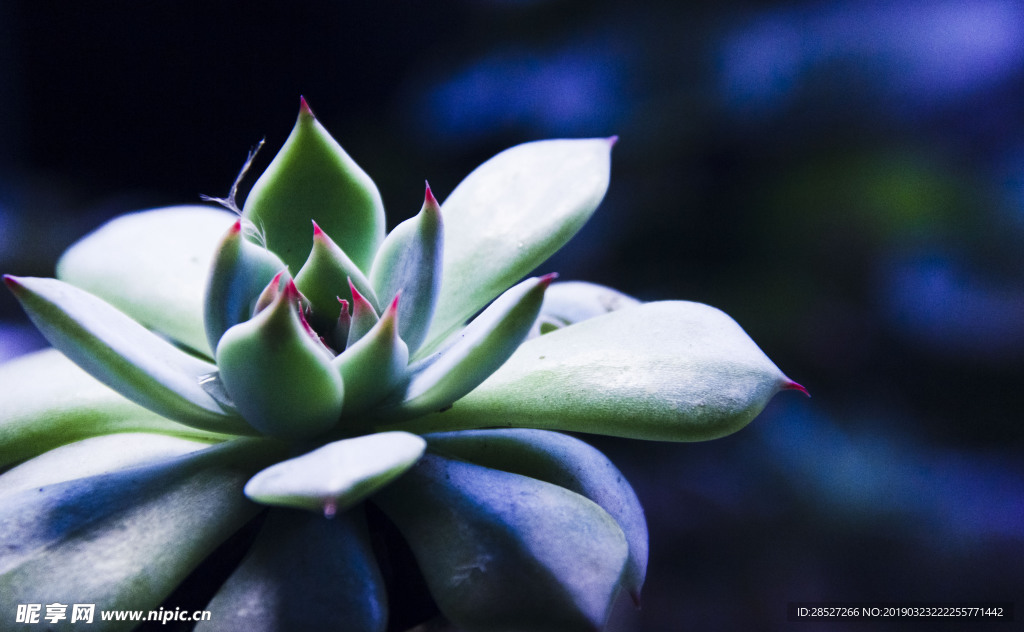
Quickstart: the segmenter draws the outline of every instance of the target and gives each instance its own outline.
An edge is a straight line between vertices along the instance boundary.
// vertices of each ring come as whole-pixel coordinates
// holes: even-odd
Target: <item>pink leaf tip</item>
[[[612,135],[605,140],[609,143],[609,147],[613,147],[618,141],[620,136],[616,135]]]
[[[803,393],[806,397],[810,398],[811,396],[807,389],[802,385],[791,380],[788,380],[782,387],[783,390],[794,390]]]
[[[424,205],[429,206],[439,206],[438,202],[433,194],[429,184],[429,182],[425,181],[425,186]]]
[[[304,96],[300,94],[300,115],[304,115],[315,118],[315,116],[310,107]]]
[[[18,278],[8,274],[4,274],[3,277],[4,282],[11,291],[15,292],[23,287],[22,286]]]
[[[539,278],[539,284],[545,288],[546,288],[559,276],[557,272],[554,272],[544,275]]]

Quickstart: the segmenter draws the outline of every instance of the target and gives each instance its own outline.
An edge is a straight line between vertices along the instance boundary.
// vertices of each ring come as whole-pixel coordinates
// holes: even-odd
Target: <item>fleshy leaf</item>
[[[253,222],[264,235],[268,248],[277,254],[293,270],[299,270],[309,255],[312,244],[308,221],[313,220],[337,240],[339,246],[362,271],[369,270],[374,255],[384,237],[385,218],[380,194],[372,180],[348,155],[316,119],[303,99],[297,121],[285,144],[252,188],[244,204],[243,216]]]
[[[57,265],[57,277],[105,300],[147,327],[155,330],[195,350],[212,357],[212,348],[207,343],[203,321],[204,290],[215,250],[224,233],[236,218],[229,213],[211,207],[197,206],[179,206],[138,212],[117,217],[77,242],[63,254]]]
[[[350,292],[352,296],[352,310],[348,325],[346,347],[353,345],[375,326],[379,319],[377,312],[373,306],[357,289],[354,284],[350,283]]]
[[[321,343],[311,334],[299,311],[299,292],[290,280],[271,305],[250,320],[232,327],[222,337],[216,353],[221,381],[240,413],[251,426],[266,435],[287,438],[308,438],[329,430],[336,424],[342,407],[343,389],[341,378],[333,369]]]
[[[506,364],[449,410],[403,423],[400,428],[413,432],[490,427],[527,427],[584,432],[654,440],[691,441],[712,439],[733,433],[751,421],[780,389],[804,389],[786,377],[765,355],[734,320],[713,307],[693,302],[668,301],[642,304],[603,315],[524,342]]]
[[[640,301],[609,287],[582,281],[554,282],[546,293],[537,321],[529,337],[534,337],[559,328],[627,307],[638,305]]]
[[[410,544],[429,589],[442,613],[461,630],[476,632],[516,630],[595,632],[603,627],[627,557],[627,545],[622,532],[611,516],[595,503],[564,488],[524,476],[427,454],[407,474],[372,498],[394,522]]]
[[[332,516],[347,509],[392,481],[415,463],[423,454],[426,443],[420,436],[402,432],[386,432],[336,441],[301,456],[278,463],[258,473],[245,485],[245,494],[256,502],[269,505],[306,509]]]
[[[0,366],[0,382],[3,392],[0,408],[0,469],[65,444],[94,436],[123,432],[154,432],[206,440],[216,440],[223,437],[174,422],[132,402],[95,379],[55,349],[47,349],[17,358]]]
[[[495,297],[534,269],[565,244],[587,221],[602,199],[608,186],[610,173],[610,150],[615,139],[587,139],[583,140],[552,140],[527,143],[508,149],[481,165],[462,181],[441,206],[446,228],[442,283],[434,318],[424,346],[430,348],[445,338]]]
[[[410,352],[414,352],[424,340],[432,318],[441,281],[441,266],[443,250],[443,229],[439,205],[427,185],[423,206],[417,215],[399,224],[386,237],[374,260],[370,278],[379,296],[390,297],[402,292],[403,299],[399,314],[399,326],[401,338],[408,344]]]
[[[0,495],[40,487],[73,479],[103,474],[149,463],[168,459],[209,447],[210,444],[171,436],[146,433],[119,433],[85,439],[56,448],[11,469],[0,475]]]
[[[18,603],[96,604],[96,610],[154,610],[208,554],[259,510],[240,493],[247,476],[270,459],[267,442],[242,440],[157,463],[97,476],[76,479],[6,495],[0,506],[0,564],[0,612],[15,613]],[[129,629],[138,623],[127,621],[119,625],[107,622],[103,630]]]
[[[8,276],[4,280],[23,306],[33,322],[53,346],[99,380],[133,401],[175,421],[213,432],[246,432],[246,426],[236,414],[227,411],[200,386],[199,378],[216,370],[215,366],[188,354],[142,326],[108,303],[76,287],[55,279]]]
[[[535,319],[543,299],[544,291],[556,275],[528,279],[505,292],[458,334],[453,342],[412,369],[413,373],[401,394],[402,400],[395,406],[381,413],[385,416],[403,418],[443,409],[473,389],[504,363],[526,336]]]
[[[285,266],[279,258],[265,248],[251,242],[244,236],[241,221],[236,221],[221,241],[216,252],[206,288],[204,317],[207,339],[211,349],[215,349],[222,335],[231,327],[252,317],[257,301],[272,279],[282,272]]]
[[[212,613],[209,619],[197,625],[196,631],[243,630],[250,632],[341,630],[348,632],[385,632],[387,619],[387,596],[361,511],[353,509],[330,520],[303,511],[271,510],[250,552],[206,608]]]
[[[432,434],[426,436],[431,451],[477,464],[534,478],[563,487],[586,497],[598,504],[614,518],[624,533],[629,547],[629,555],[622,580],[624,586],[638,607],[640,591],[645,578],[648,558],[648,533],[643,509],[633,489],[623,475],[607,457],[598,450],[582,441],[563,434],[544,430],[506,429],[466,431]]]
[[[318,331],[326,331],[337,322],[341,308],[338,300],[351,298],[350,284],[356,288],[369,303],[379,310],[380,304],[370,282],[360,270],[325,232],[314,223],[313,245],[309,257],[295,277],[296,286],[311,304],[312,310],[311,322]]]
[[[398,312],[400,300],[398,296],[371,330],[332,361],[342,378],[345,390],[345,399],[342,411],[345,416],[350,417],[366,410],[383,399],[395,388],[406,375],[409,352],[407,345],[398,335],[400,323]]]

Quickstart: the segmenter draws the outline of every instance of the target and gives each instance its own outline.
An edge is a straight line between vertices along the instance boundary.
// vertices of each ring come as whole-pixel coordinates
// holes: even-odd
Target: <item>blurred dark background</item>
[[[475,165],[512,144],[543,138],[618,135],[609,194],[590,225],[543,270],[608,284],[644,299],[682,298],[714,304],[735,317],[780,367],[814,395],[781,394],[749,428],[729,438],[703,444],[666,444],[593,438],[632,480],[649,516],[652,557],[642,610],[617,609],[614,630],[898,630],[907,623],[786,623],[787,601],[1012,601],[1024,594],[1024,436],[1020,390],[1024,358],[1024,5],[1014,0],[719,2],[524,0],[274,2],[21,0],[0,3],[0,272],[50,276],[58,254],[76,238],[121,211],[198,201],[198,194],[225,195],[249,148],[267,137],[256,170],[267,164],[292,128],[300,94],[381,189],[392,224],[419,209],[425,177],[442,200]],[[0,360],[41,345],[12,298],[0,295]],[[1011,629],[1008,625],[938,621],[925,629]]]

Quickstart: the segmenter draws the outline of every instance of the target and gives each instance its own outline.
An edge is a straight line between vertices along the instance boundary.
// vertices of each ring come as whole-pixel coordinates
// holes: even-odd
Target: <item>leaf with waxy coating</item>
[[[196,441],[160,434],[129,432],[93,437],[58,447],[17,466],[0,475],[0,495],[44,486],[69,480],[102,474],[175,457],[209,447],[209,443]]]
[[[216,367],[185,352],[148,330],[108,303],[76,287],[55,279],[8,276],[4,280],[23,306],[33,322],[51,344],[96,378],[130,399],[173,420],[205,430],[216,432],[247,433],[245,425],[233,411],[227,411],[200,386],[199,377],[215,371]]]
[[[398,296],[369,332],[332,360],[332,364],[339,373],[344,384],[345,396],[342,412],[346,417],[350,417],[368,409],[382,400],[395,388],[406,375],[409,352],[407,345],[398,335],[399,322],[398,313],[400,300]]]
[[[342,408],[343,388],[341,378],[331,367],[329,354],[304,322],[298,310],[300,296],[293,282],[289,281],[271,305],[251,319],[229,329],[221,339],[216,355],[222,383],[241,414],[252,427],[266,435],[285,438],[308,438],[330,430],[337,422]]]
[[[197,206],[177,206],[137,212],[115,218],[71,246],[57,262],[57,278],[83,289],[107,301],[140,323],[210,357],[213,347],[208,344],[203,321],[205,288],[214,253],[223,234],[236,219],[232,214],[211,207]]]
[[[372,498],[396,524],[411,547],[432,595],[444,615],[461,630],[472,632],[527,630],[534,632],[596,631],[603,627],[627,557],[627,543],[615,520],[595,503],[564,488],[524,476],[427,454],[400,479]]]
[[[373,306],[358,290],[351,282],[349,286],[352,297],[352,310],[348,323],[346,348],[354,344],[375,326],[379,319],[377,312]]]
[[[615,139],[586,139],[582,140],[552,140],[527,143],[505,150],[481,165],[464,179],[442,205],[445,233],[442,282],[433,321],[424,346],[429,349],[442,340],[495,297],[542,263],[568,241],[590,217],[602,199],[608,186],[610,173],[610,150]]]
[[[441,266],[443,250],[443,230],[440,207],[427,185],[423,206],[417,215],[399,224],[386,237],[374,260],[370,278],[379,296],[387,297],[402,293],[403,299],[399,314],[400,334],[412,353],[416,351],[426,336],[433,314],[441,281]]]
[[[528,279],[508,290],[472,321],[449,345],[412,368],[413,373],[401,394],[402,399],[397,405],[381,412],[381,416],[404,418],[442,409],[469,392],[505,362],[526,336],[535,319],[543,299],[544,291],[554,278],[554,274]]]
[[[0,512],[0,610],[14,613],[19,603],[95,603],[97,610],[154,610],[195,567],[223,541],[257,513],[258,507],[245,499],[240,490],[251,471],[273,458],[266,441],[241,440],[149,465],[34,488],[4,496]],[[131,629],[137,622],[105,623],[105,630]],[[50,629],[73,629],[68,619]]]
[[[380,304],[370,282],[359,269],[326,233],[314,223],[313,246],[308,258],[295,277],[295,283],[299,290],[310,301],[312,308],[311,320],[318,331],[325,331],[337,321],[340,311],[339,298],[346,299],[351,297],[350,282],[369,303],[378,309]]]
[[[275,509],[270,511],[252,548],[206,608],[211,613],[209,619],[198,624],[195,632],[213,632],[223,630],[243,630],[250,632],[341,630],[348,632],[385,632],[387,620],[387,595],[361,512],[354,509],[329,519],[306,512]]]
[[[252,317],[261,294],[272,280],[284,270],[284,263],[275,255],[264,247],[251,243],[243,234],[241,221],[237,221],[228,231],[218,246],[206,286],[204,319],[207,338],[211,349],[215,349],[222,335],[231,327]]]
[[[546,292],[537,322],[531,332],[532,337],[613,311],[640,304],[638,300],[609,287],[587,282],[571,281],[553,283]]]
[[[509,428],[505,429],[461,431],[426,435],[430,451],[548,482],[585,496],[599,505],[612,516],[623,531],[629,546],[629,555],[622,580],[623,585],[638,607],[640,591],[645,578],[648,558],[648,532],[642,506],[628,481],[603,453],[582,441],[560,433],[542,430]]]
[[[0,469],[65,444],[94,436],[123,432],[153,432],[206,440],[218,440],[225,436],[203,431],[174,422],[127,399],[91,376],[55,349],[44,349],[0,365],[0,383],[4,391],[0,408]]]
[[[274,252],[293,270],[299,270],[309,255],[312,244],[308,221],[313,220],[337,241],[341,248],[361,270],[369,270],[375,252],[384,238],[385,217],[380,195],[373,181],[349,156],[316,119],[303,99],[297,121],[285,144],[253,186],[244,204],[243,216],[253,222],[264,234],[267,247]]]
[[[256,474],[245,486],[245,493],[250,499],[263,504],[312,510],[329,516],[347,509],[391,482],[415,463],[423,453],[426,443],[420,436],[398,431],[367,435],[336,441],[301,456],[278,463]]]
[[[524,342],[504,365],[448,411],[411,420],[400,427],[411,432],[502,426],[528,427],[585,432],[653,440],[692,441],[717,438],[735,432],[751,421],[777,392],[784,389],[804,390],[785,376],[730,317],[715,308],[693,302],[667,301],[643,304],[602,315]]]

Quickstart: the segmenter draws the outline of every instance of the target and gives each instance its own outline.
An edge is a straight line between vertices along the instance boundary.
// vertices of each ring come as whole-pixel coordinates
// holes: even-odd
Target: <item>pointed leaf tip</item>
[[[808,391],[805,387],[798,383],[789,379],[782,387],[782,390],[794,390],[800,392],[810,399],[811,396]]]
[[[439,204],[436,198],[433,194],[428,181],[425,181],[425,188],[424,205],[428,207],[434,208],[436,206],[439,211]]]
[[[316,118],[310,107],[304,96],[300,94],[300,115],[304,115]]]
[[[4,282],[11,291],[16,293],[19,289],[23,288],[19,282],[18,278],[8,274],[4,274],[3,277]]]
[[[538,279],[538,283],[541,287],[545,289],[550,286],[551,283],[559,277],[559,275],[557,272],[553,272],[542,276]]]
[[[616,145],[619,140],[619,136],[617,135],[612,135],[606,139],[609,145],[609,147],[612,147]]]

